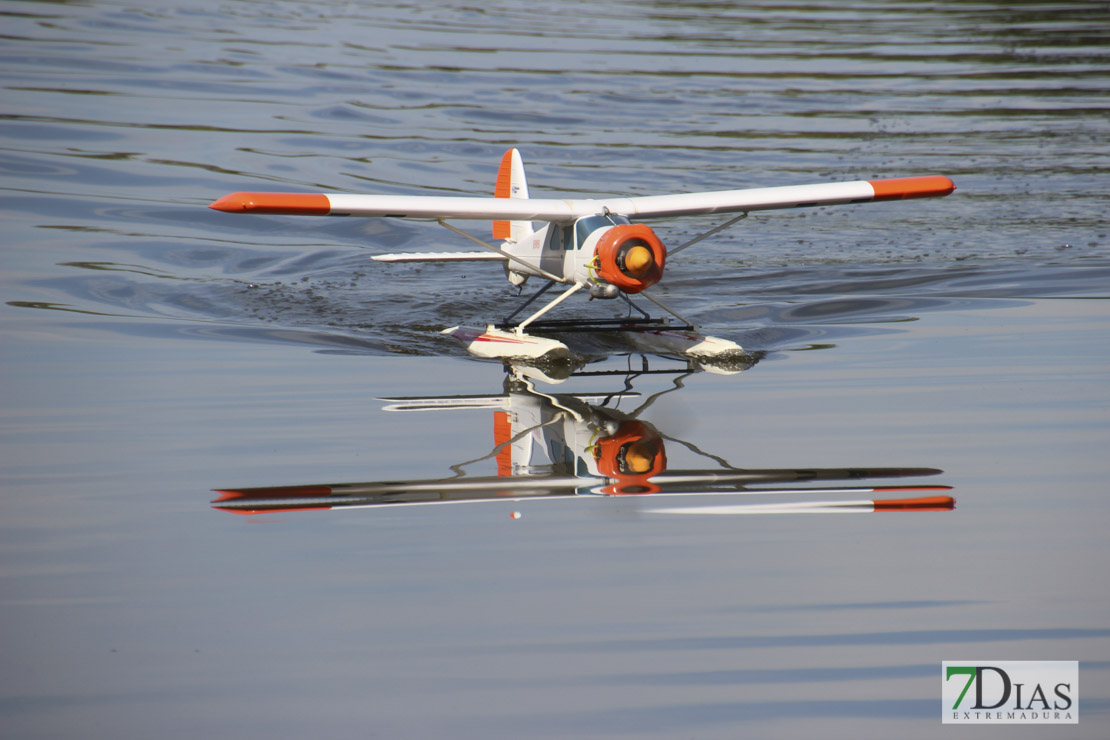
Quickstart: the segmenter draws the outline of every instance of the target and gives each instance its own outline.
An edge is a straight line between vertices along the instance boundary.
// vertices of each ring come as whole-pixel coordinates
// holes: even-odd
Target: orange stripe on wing
[[[950,178],[943,176],[924,176],[916,177],[875,180],[868,181],[875,191],[874,201],[881,201],[946,196],[955,190],[956,186]]]
[[[224,196],[208,206],[213,209],[233,213],[242,212],[260,214],[308,215],[329,215],[331,208],[330,200],[323,194],[243,192],[238,192]]]

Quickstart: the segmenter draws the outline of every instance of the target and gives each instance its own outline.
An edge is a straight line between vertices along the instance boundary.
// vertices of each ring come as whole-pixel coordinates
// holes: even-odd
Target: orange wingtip
[[[950,178],[943,176],[914,177],[874,180],[869,181],[875,192],[874,201],[896,200],[929,197],[940,197],[948,195],[957,188]]]
[[[873,502],[875,511],[924,510],[951,510],[955,508],[955,500],[949,496],[935,496],[929,497],[905,499],[877,500]]]
[[[314,496],[318,497],[331,495],[333,491],[332,487],[326,486],[305,485],[301,486],[264,487],[244,489],[216,489],[212,491],[220,495],[211,503],[248,499],[301,498]]]
[[[325,194],[237,192],[222,197],[208,206],[213,209],[226,212],[239,213],[301,215],[329,215],[331,208],[330,200]]]
[[[326,486],[297,486],[265,487],[245,489],[220,489],[214,490],[219,496],[211,502],[215,508],[235,514],[246,515],[312,510],[327,510],[332,506],[308,503],[302,505],[275,503],[265,503],[250,508],[250,501],[263,501],[286,498],[320,497],[331,495],[333,488]]]

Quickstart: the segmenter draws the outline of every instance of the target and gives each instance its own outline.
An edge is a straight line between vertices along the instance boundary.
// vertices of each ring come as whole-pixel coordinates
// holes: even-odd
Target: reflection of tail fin
[[[494,411],[494,429],[495,447],[502,446],[496,455],[497,473],[499,477],[513,476],[512,459],[512,424],[510,415],[508,411]]]
[[[495,189],[495,198],[528,198],[528,192],[523,163],[518,150],[514,148],[508,150],[503,156],[497,177]],[[530,221],[493,221],[493,239],[516,241],[533,230]]]

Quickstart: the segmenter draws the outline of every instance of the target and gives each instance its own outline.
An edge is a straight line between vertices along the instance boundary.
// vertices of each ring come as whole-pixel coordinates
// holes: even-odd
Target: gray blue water
[[[1080,722],[1070,737],[1106,737],[1110,723],[1110,603],[1106,596],[1110,406],[1110,51],[1110,12],[1104,2],[804,3],[555,2],[539,12],[529,3],[19,2],[0,5],[0,624],[0,723],[5,737],[737,737],[935,737],[959,729],[940,725],[941,660],[1080,660]],[[521,149],[534,197],[644,195],[930,174],[951,176],[959,190],[943,199],[760,213],[673,259],[656,294],[710,333],[742,343],[749,356],[727,373],[703,372],[608,341],[584,344],[585,376],[539,385],[521,404],[589,396],[595,416],[644,424],[665,451],[667,470],[796,471],[799,481],[750,481],[714,498],[564,495],[447,506],[310,508],[237,515],[212,504],[221,491],[497,475],[499,421],[492,406],[403,413],[383,399],[458,396],[504,399],[515,389],[498,363],[477,362],[437,330],[499,317],[520,301],[495,266],[380,265],[368,258],[381,252],[470,249],[466,241],[430,222],[225,215],[205,205],[238,190],[489,195],[500,156],[510,145]],[[843,493],[871,484],[953,497],[953,510],[762,513],[745,505],[913,497],[915,492]],[[656,226],[666,243],[679,244],[718,222],[685,218]],[[840,470],[903,475],[829,481]],[[488,223],[458,224],[486,239]]]

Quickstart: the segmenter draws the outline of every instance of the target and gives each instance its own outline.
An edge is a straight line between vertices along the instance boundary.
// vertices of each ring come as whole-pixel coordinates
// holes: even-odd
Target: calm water
[[[1081,660],[1080,722],[1069,737],[1110,734],[1110,602],[1106,595],[1110,405],[1110,146],[1110,12],[1105,3],[852,3],[555,3],[541,16],[529,4],[210,2],[121,4],[8,2],[0,6],[0,169],[4,227],[0,242],[0,513],[0,723],[5,737],[737,737],[927,737],[960,732],[939,722],[941,660]],[[758,214],[674,260],[657,292],[694,322],[749,349],[744,371],[624,375],[622,369],[683,370],[611,342],[583,342],[588,375],[535,389],[580,412],[647,425],[672,470],[799,471],[800,481],[748,479],[720,497],[570,496],[464,505],[229,513],[209,503],[223,490],[496,475],[499,408],[546,403],[536,394],[512,397],[500,365],[473,361],[436,330],[499,316],[518,302],[495,267],[383,266],[368,258],[384,251],[469,248],[436,224],[387,220],[233,217],[204,206],[237,189],[486,195],[506,147],[522,149],[533,195],[639,195],[941,173],[960,186],[948,199]],[[818,510],[766,513],[758,505],[919,496],[799,489],[908,487],[955,497],[956,509],[829,516]],[[396,411],[390,398],[483,397],[472,408]],[[717,222],[687,219],[659,225],[661,237],[677,245]],[[844,469],[873,471],[875,478],[834,479]],[[487,224],[461,224],[484,238]]]

